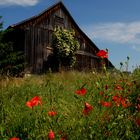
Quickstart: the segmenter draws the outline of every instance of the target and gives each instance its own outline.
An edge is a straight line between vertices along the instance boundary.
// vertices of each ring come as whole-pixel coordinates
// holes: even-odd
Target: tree
[[[3,75],[10,75],[14,76],[20,73],[21,72],[22,72],[24,65],[24,57],[23,53],[18,51],[18,52],[14,50],[14,47],[12,42],[7,40],[8,33],[12,31],[8,29],[4,30],[2,30],[3,28],[3,22],[1,21],[2,17],[0,17],[0,74]]]
[[[0,41],[1,43],[2,32],[3,24],[2,20],[2,16],[0,16]]]
[[[57,66],[60,67],[64,66],[65,67],[73,67],[76,61],[76,56],[75,52],[80,48],[79,42],[75,39],[75,33],[72,29],[71,31],[60,27],[56,27],[53,34],[53,41],[52,46],[53,44],[53,50],[54,48],[53,53],[55,58],[55,62],[57,62]]]
[[[2,17],[1,15],[0,17],[0,31],[1,31],[3,26],[3,22],[1,21]]]

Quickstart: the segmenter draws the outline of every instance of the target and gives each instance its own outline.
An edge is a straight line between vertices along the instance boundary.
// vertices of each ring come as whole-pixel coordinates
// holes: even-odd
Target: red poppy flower
[[[49,111],[48,114],[51,118],[52,117],[56,115],[57,113],[54,111]]]
[[[95,55],[102,58],[108,58],[108,52],[103,50],[101,50]]]
[[[86,93],[86,89],[84,88],[82,88],[78,90],[77,89],[76,94],[81,95],[85,95]]]
[[[107,107],[111,107],[112,105],[112,103],[110,102],[102,101],[101,104],[102,106]]]
[[[50,132],[49,131],[48,136],[49,140],[53,140],[55,137],[55,135],[53,131],[51,129]]]
[[[21,140],[19,138],[13,137],[14,138],[10,138],[10,140]]]
[[[89,103],[85,102],[85,109],[90,110],[94,109],[93,108]]]
[[[122,98],[122,96],[120,96],[116,95],[112,97],[112,99],[116,104],[116,106],[120,106],[120,104],[125,108],[129,106],[130,105],[126,100],[126,98]]]
[[[39,96],[35,96],[35,97],[31,99],[31,100],[26,102],[26,106],[27,106],[32,109],[33,107],[38,105],[39,103],[41,107],[42,105],[42,101],[40,97]]]
[[[124,108],[128,107],[128,105],[126,101],[126,98],[125,98],[121,100],[121,103]]]
[[[99,94],[102,95],[105,93],[102,91],[100,91]]]
[[[112,97],[112,100],[115,102],[116,106],[120,106],[121,101],[122,97],[120,97],[117,95],[116,95]]]
[[[115,102],[117,102],[118,98],[119,98],[118,95],[114,95],[116,96],[112,96],[112,100]]]
[[[85,102],[85,107],[83,111],[83,112],[84,115],[88,115],[91,110],[93,110],[93,108],[89,103]]]
[[[60,140],[67,140],[67,135],[65,135],[61,137]]]
[[[116,84],[114,88],[114,89],[118,90],[122,90],[123,88],[118,84]]]
[[[61,140],[67,140],[63,137],[61,138],[59,139]]]

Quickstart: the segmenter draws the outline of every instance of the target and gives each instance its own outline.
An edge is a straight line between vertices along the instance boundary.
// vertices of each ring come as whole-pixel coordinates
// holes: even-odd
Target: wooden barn
[[[26,65],[25,66],[25,71],[27,71],[33,73],[41,73],[47,70],[53,66],[53,60],[51,60],[51,56],[53,53],[53,49],[51,45],[52,39],[52,34],[55,27],[58,26],[62,27],[66,29],[74,29],[74,30],[76,34],[75,39],[79,40],[80,48],[81,49],[76,52],[76,63],[74,67],[74,69],[80,70],[93,69],[99,69],[101,66],[101,62],[100,58],[96,57],[96,53],[100,50],[79,27],[76,23],[71,15],[62,2],[58,2],[41,13],[28,19],[16,24],[10,26],[8,27],[13,29],[11,38],[14,40],[14,46],[15,44],[17,50],[21,50],[24,52]],[[111,62],[107,59],[106,60],[106,66],[109,67],[114,67]]]

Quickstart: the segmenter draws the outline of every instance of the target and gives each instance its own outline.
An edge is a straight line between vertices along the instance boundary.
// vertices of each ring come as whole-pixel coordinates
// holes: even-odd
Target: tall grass
[[[20,78],[13,78],[1,79],[0,86],[0,109],[1,113],[0,118],[0,127],[1,135],[0,139],[4,140],[8,140],[13,137],[17,137],[23,140],[45,140],[49,139],[48,134],[51,129],[56,137],[53,139],[78,140],[105,140],[103,139],[112,140],[138,140],[140,136],[140,72],[133,74],[129,75],[109,73],[104,74],[94,73],[66,72],[68,73],[63,72],[63,73],[50,74],[39,76],[34,75],[30,77]],[[39,105],[35,106],[31,109],[26,105],[27,101],[31,100],[34,96],[39,96],[42,100],[42,106]],[[83,111],[85,108],[85,102],[92,106],[92,109],[85,115]],[[83,87],[86,91],[85,95],[81,95],[77,94],[76,90],[81,90]],[[52,111],[57,113],[53,116],[49,116],[47,112]],[[117,101],[114,100],[117,98]]]

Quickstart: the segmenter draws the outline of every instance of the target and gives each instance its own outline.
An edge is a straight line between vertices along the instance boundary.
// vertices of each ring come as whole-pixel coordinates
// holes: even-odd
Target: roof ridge
[[[30,17],[26,19],[16,23],[17,24],[13,24],[8,27],[9,28],[10,27],[14,27],[22,24],[36,18],[42,15],[46,12],[53,8],[54,7],[60,4],[65,7],[66,10],[66,8],[61,0],[59,0],[59,1],[50,6],[49,6],[41,12],[40,13]]]

